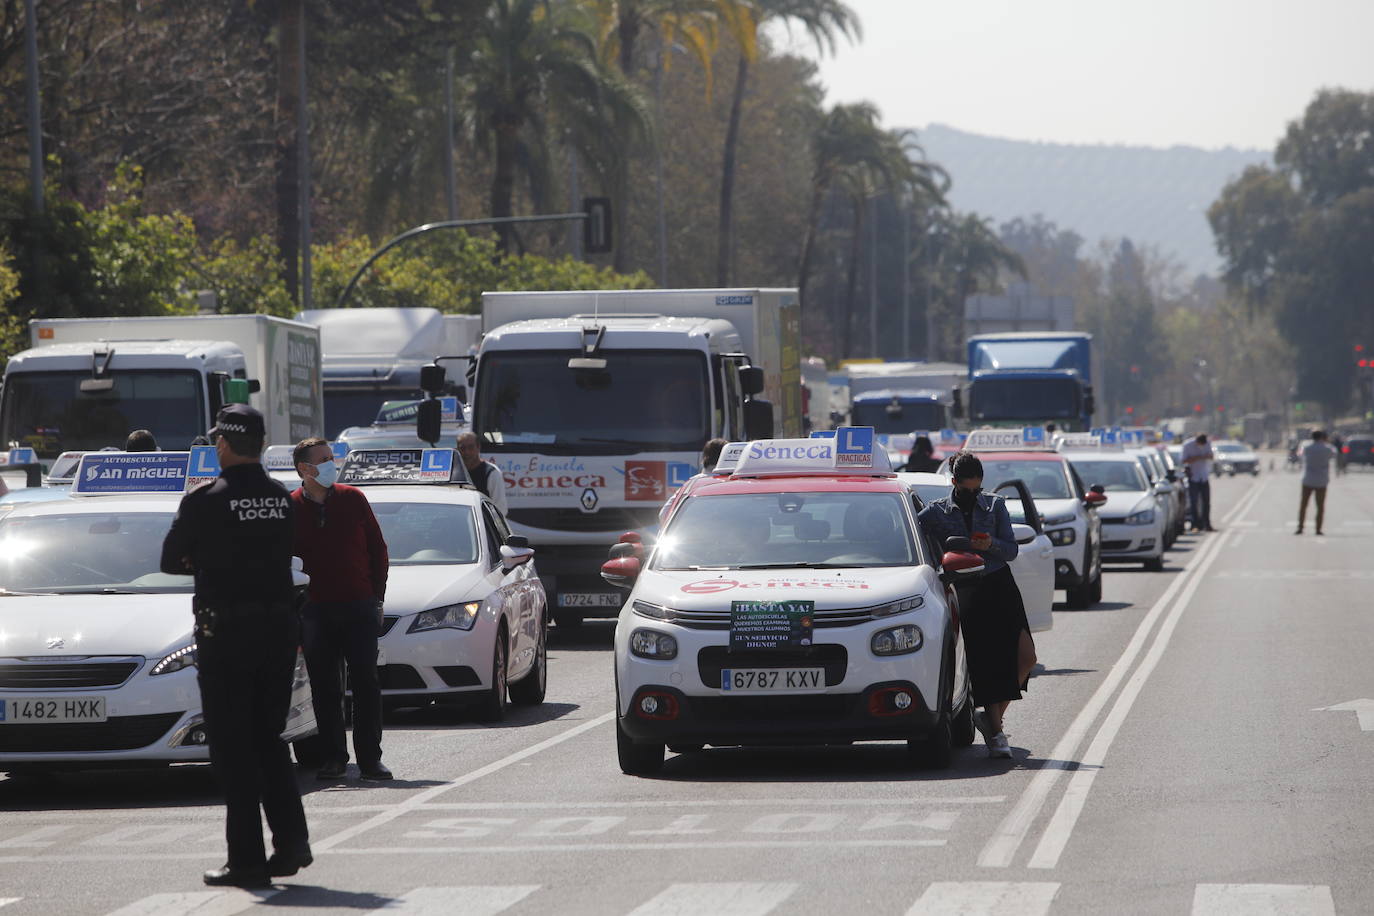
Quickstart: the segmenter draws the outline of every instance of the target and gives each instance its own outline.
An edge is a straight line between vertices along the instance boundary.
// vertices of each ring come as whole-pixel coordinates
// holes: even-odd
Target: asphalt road
[[[980,745],[959,752],[947,772],[912,772],[899,744],[822,749],[713,750],[673,757],[654,779],[626,777],[615,766],[609,620],[552,637],[549,702],[493,728],[439,712],[402,712],[389,719],[383,746],[398,781],[385,787],[351,780],[325,788],[301,774],[317,863],[267,892],[203,888],[199,872],[223,862],[222,815],[208,768],[64,775],[49,781],[0,780],[0,915],[57,914],[314,913],[532,914],[996,913],[1349,914],[1374,912],[1374,784],[1369,775],[1374,726],[1374,617],[1367,613],[1374,584],[1374,473],[1351,474],[1332,483],[1326,536],[1293,536],[1297,476],[1279,471],[1213,483],[1216,533],[1182,538],[1160,574],[1110,566],[1101,604],[1088,611],[1056,610],[1054,630],[1036,636],[1042,668],[1007,718],[1015,759],[991,760]]]

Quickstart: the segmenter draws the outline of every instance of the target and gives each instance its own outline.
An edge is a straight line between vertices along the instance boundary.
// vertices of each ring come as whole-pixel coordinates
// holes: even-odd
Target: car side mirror
[[[504,571],[508,572],[515,568],[528,562],[534,556],[534,550],[528,546],[528,540],[524,536],[516,535],[511,535],[506,538],[506,543],[500,547],[499,551]]]
[[[1173,487],[1171,483],[1167,481],[1162,480],[1157,482],[1154,487],[1154,491],[1158,494],[1163,495],[1171,494],[1173,491]]]
[[[942,571],[941,580],[947,584],[976,577],[985,571],[985,563],[982,557],[976,554],[962,551],[948,551],[943,556],[941,562]]]
[[[967,552],[972,551],[971,541],[968,537],[960,536],[951,536],[945,539],[944,546],[946,551],[951,552]]]
[[[641,566],[641,560],[633,556],[612,558],[601,566],[601,575],[604,581],[617,588],[628,589],[632,588],[640,572]]]
[[[1085,504],[1090,507],[1098,507],[1107,502],[1107,496],[1104,488],[1100,485],[1094,485],[1084,497]]]
[[[1178,478],[1176,471],[1170,470],[1166,472],[1165,478],[1172,483],[1177,482]]]
[[[1035,539],[1037,534],[1034,528],[1027,524],[1012,523],[1012,528],[1014,540],[1019,545],[1024,545],[1032,543]]]

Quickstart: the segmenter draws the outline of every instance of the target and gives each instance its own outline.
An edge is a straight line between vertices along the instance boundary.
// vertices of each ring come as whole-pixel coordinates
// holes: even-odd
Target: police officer
[[[203,875],[206,885],[269,887],[272,876],[291,875],[312,862],[306,822],[288,749],[281,739],[289,709],[300,627],[294,601],[291,562],[293,535],[292,503],[285,489],[267,475],[260,462],[266,432],[262,414],[245,404],[223,407],[211,432],[222,470],[218,479],[185,495],[162,548],[161,570],[173,574],[194,573],[198,677],[211,760],[226,799],[227,864]],[[261,804],[272,832],[274,853],[266,859],[259,810]]]

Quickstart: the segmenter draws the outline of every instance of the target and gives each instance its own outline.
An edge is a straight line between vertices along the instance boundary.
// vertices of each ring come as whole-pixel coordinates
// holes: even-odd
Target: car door
[[[488,568],[494,599],[498,601],[506,617],[510,635],[510,658],[508,673],[512,680],[519,679],[533,661],[537,642],[536,615],[528,586],[530,571],[527,563],[507,571],[502,566],[500,550],[510,533],[507,525],[493,505],[484,501],[481,508],[484,531],[492,560]]]
[[[1028,622],[1033,632],[1043,632],[1053,627],[1052,613],[1055,575],[1054,549],[1049,537],[1045,534],[1039,513],[1029,489],[1021,479],[1011,479],[1000,484],[993,492],[1005,496],[1013,522],[1013,529],[1017,536],[1018,556],[1009,564],[1022,596]]]

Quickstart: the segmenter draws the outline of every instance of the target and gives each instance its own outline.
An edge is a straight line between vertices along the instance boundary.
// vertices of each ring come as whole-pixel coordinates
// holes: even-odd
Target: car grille
[[[671,609],[671,622],[690,629],[711,630],[729,630],[731,622],[731,613],[730,609],[718,610],[693,610]],[[880,605],[871,607],[829,610],[817,610],[812,613],[813,628],[820,629],[852,626],[877,619],[872,612]]]
[[[72,723],[8,724],[0,727],[3,731],[3,750],[8,753],[89,752],[133,750],[151,745],[168,732],[181,717],[180,712],[150,715],[113,717],[102,723]]]
[[[1130,548],[1132,542],[1129,540],[1114,540],[1108,541],[1104,540],[1101,545],[1102,549],[1108,551],[1113,551],[1126,550]]]
[[[380,635],[384,636],[390,632],[400,618],[397,616],[384,616]]]
[[[806,649],[742,652],[730,652],[728,646],[709,646],[700,650],[697,658],[699,674],[705,686],[717,688],[721,685],[721,671],[726,668],[765,668],[824,667],[827,687],[843,682],[847,667],[847,649],[839,644],[819,644]]]
[[[660,505],[656,503],[652,506],[644,508],[607,508],[593,513],[585,513],[575,509],[511,509],[507,516],[509,521],[534,528],[570,532],[594,532],[627,531],[657,525]]]
[[[142,659],[123,659],[116,661],[89,661],[55,660],[45,659],[28,662],[0,664],[0,688],[39,689],[114,687],[123,684],[140,666]]]

